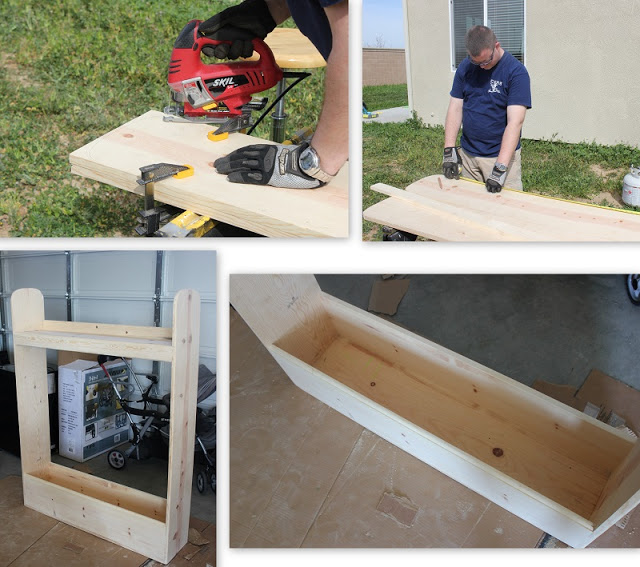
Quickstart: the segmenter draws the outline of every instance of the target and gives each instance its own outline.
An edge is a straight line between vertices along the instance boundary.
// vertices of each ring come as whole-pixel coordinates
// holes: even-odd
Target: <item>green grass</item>
[[[408,106],[408,93],[406,84],[400,84],[396,85],[363,86],[363,100],[369,111]]]
[[[631,163],[640,163],[640,149],[622,145],[604,146],[593,143],[568,144],[550,140],[537,141],[522,139],[522,179],[526,191],[575,200],[583,200],[596,204],[628,208],[620,202],[623,179]],[[418,119],[414,118],[402,123],[367,123],[363,125],[363,209],[387,197],[370,190],[371,185],[379,182],[402,188],[423,177],[441,173],[444,132],[443,127],[427,127]],[[363,233],[366,240],[379,240],[382,236],[381,226],[363,220]]]
[[[132,236],[137,212],[142,206],[142,199],[125,191],[71,175],[68,156],[72,151],[129,120],[151,109],[161,110],[170,100],[166,77],[168,60],[175,38],[186,23],[193,18],[205,19],[238,1],[195,0],[189,3],[155,2],[148,0],[66,0],[58,3],[39,0],[4,0],[0,5],[0,225],[0,236]],[[287,96],[288,134],[315,124],[322,100],[324,72],[316,71]],[[254,131],[256,136],[269,137],[269,118]]]

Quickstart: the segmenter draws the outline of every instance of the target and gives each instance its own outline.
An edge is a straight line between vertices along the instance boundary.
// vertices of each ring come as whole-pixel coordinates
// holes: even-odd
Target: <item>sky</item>
[[[402,0],[363,0],[363,33],[362,35],[363,47],[405,48]]]

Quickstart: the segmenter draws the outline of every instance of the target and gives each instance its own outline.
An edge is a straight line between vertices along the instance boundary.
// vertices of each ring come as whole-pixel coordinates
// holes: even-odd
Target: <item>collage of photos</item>
[[[454,560],[541,561],[536,549],[586,549],[547,553],[543,559],[558,565],[575,552],[577,561],[630,560],[640,547],[640,378],[635,355],[640,345],[640,211],[640,84],[633,78],[633,54],[640,52],[639,0],[618,0],[615,6],[566,0],[221,0],[166,4],[142,0],[4,0],[0,5],[0,254],[0,567],[247,567],[263,560],[269,565],[428,564],[450,549]]]

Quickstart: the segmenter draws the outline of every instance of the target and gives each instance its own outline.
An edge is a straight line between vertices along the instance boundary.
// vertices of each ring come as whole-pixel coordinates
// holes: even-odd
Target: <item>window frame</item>
[[[449,4],[449,18],[450,40],[450,66],[451,72],[455,73],[457,69],[455,61],[455,40],[454,17],[454,0],[448,0]],[[526,47],[527,13],[527,0],[523,0],[523,59],[522,63],[526,66],[527,51]],[[488,12],[488,4],[489,0],[478,0],[483,2],[483,25],[487,26]]]

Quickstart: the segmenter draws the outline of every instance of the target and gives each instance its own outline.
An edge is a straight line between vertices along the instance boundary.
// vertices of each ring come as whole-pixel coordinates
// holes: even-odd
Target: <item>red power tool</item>
[[[208,64],[203,62],[201,58],[202,49],[207,46],[215,46],[221,43],[231,43],[211,39],[200,35],[198,30],[201,20],[192,20],[183,29],[174,44],[168,74],[168,83],[172,93],[172,100],[179,104],[165,107],[164,121],[185,121],[223,124],[213,133],[217,135],[239,131],[252,125],[251,111],[263,109],[267,102],[267,98],[253,99],[252,94],[264,91],[276,85],[283,78],[283,72],[277,64],[269,47],[259,38],[253,39],[253,47],[260,57],[258,61],[221,62]]]

